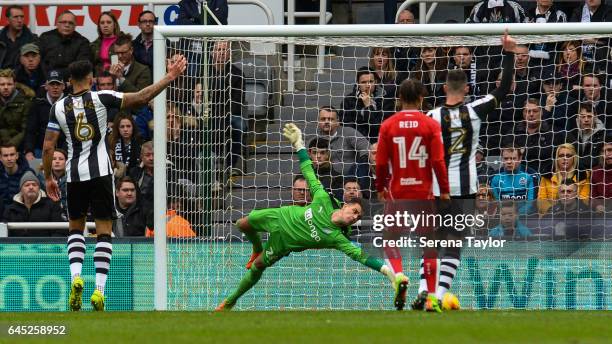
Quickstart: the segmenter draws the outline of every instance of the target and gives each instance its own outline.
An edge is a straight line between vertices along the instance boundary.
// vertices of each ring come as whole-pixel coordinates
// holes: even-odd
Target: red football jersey
[[[441,135],[441,129],[438,122],[417,110],[403,110],[395,114],[383,122],[380,129],[376,160],[376,188],[379,193],[387,190],[391,199],[433,199],[432,189],[433,171],[440,186],[441,193],[449,193],[448,173],[446,167],[444,157],[444,150]]]

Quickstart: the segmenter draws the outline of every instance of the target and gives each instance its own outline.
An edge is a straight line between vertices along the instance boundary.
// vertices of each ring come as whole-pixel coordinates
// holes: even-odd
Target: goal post
[[[248,180],[239,176],[213,194],[215,183],[231,174],[232,168],[217,162],[230,155],[225,146],[230,147],[234,141],[225,133],[226,120],[211,112],[210,127],[197,127],[188,133],[191,138],[190,144],[171,154],[196,147],[211,156],[191,158],[191,153],[185,153],[192,167],[195,182],[187,186],[199,201],[193,201],[185,212],[202,222],[195,231],[196,237],[166,238],[167,199],[173,191],[168,191],[169,184],[182,184],[176,180],[167,180],[167,150],[167,104],[174,94],[191,94],[187,106],[196,101],[197,90],[187,88],[200,84],[208,98],[208,64],[211,58],[205,53],[199,60],[202,66],[194,77],[195,81],[173,86],[156,97],[154,101],[154,218],[155,239],[154,304],[156,310],[179,309],[209,309],[238,284],[250,249],[248,242],[231,231],[235,213],[246,217],[245,208],[236,208],[233,204],[247,204],[251,207],[277,206],[286,201],[287,184],[297,172],[282,141],[279,128],[287,120],[268,116],[246,124],[243,135],[248,137],[241,150],[264,155],[269,149],[281,165],[269,165],[258,171],[262,159],[251,159],[243,164],[252,168]],[[217,41],[227,39],[240,47],[231,52],[237,54],[246,61],[249,55],[268,62],[274,60],[274,80],[266,80],[281,87],[288,83],[282,69],[300,67],[282,64],[282,45],[290,44],[310,46],[374,48],[379,47],[411,47],[500,46],[499,36],[507,30],[521,44],[585,40],[612,36],[612,23],[562,23],[556,24],[441,24],[415,25],[313,25],[265,26],[255,25],[213,26],[154,26],[154,82],[165,76],[165,61],[172,53],[197,53],[180,45],[166,46],[167,41],[195,39],[206,52]],[[296,309],[326,308],[333,309],[351,309],[358,302],[365,302],[359,309],[386,309],[379,302],[384,298],[391,299],[378,276],[360,276],[368,273],[340,254],[317,252],[287,259],[289,266],[285,266],[266,283],[267,270],[262,279],[263,289],[260,294],[277,301],[289,303]],[[274,89],[274,96],[292,98],[301,96],[318,98],[318,80],[308,80],[303,77],[304,91]],[[249,191],[253,180],[265,180],[274,168],[279,179],[269,178],[268,199],[253,199],[258,193]],[[334,299],[332,288],[348,288],[355,283],[364,285],[351,296],[356,300],[347,298]],[[275,58],[247,51],[243,42],[251,43],[251,49],[258,44],[272,45]],[[315,125],[301,113],[314,110],[313,105],[301,106],[290,119],[302,125]],[[326,89],[324,105],[337,105],[347,93],[335,94]],[[247,309],[276,309],[279,305],[271,306],[249,297]],[[330,76],[326,83],[340,83],[345,89],[354,84],[354,80],[333,81]],[[305,287],[291,281],[280,285],[285,278],[299,275]],[[309,274],[305,266],[314,267],[318,275],[310,281],[303,274]],[[244,241],[244,246],[224,245],[233,239]],[[325,71],[330,72],[334,68],[330,58],[326,57]],[[272,127],[274,132],[257,127],[264,122]],[[210,104],[203,104],[204,112],[215,103],[216,99],[209,99]],[[481,308],[478,297],[472,297],[470,303]],[[329,264],[336,264],[338,271],[326,272],[325,267],[334,268]],[[292,106],[280,104],[274,114]],[[312,290],[314,283],[319,283],[323,287]],[[350,76],[361,66],[353,66]],[[303,69],[319,70],[317,65]],[[255,89],[253,99],[260,96]],[[341,275],[337,283],[334,275]],[[292,286],[298,290],[292,295]],[[459,281],[457,289],[464,286]],[[370,298],[367,290],[373,290]],[[610,62],[610,55],[604,58]]]

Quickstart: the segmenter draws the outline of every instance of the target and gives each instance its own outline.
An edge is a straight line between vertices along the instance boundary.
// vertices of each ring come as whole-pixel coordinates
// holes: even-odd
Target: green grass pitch
[[[316,344],[361,343],[567,343],[603,343],[612,341],[612,312],[584,311],[459,311],[434,314],[421,312],[363,311],[278,311],[256,312],[235,311],[223,313],[197,312],[167,312],[47,313],[0,313],[0,343],[47,343],[54,342],[88,344],[93,343],[117,344],[124,343],[304,343]],[[68,328],[65,336],[10,336],[6,333],[8,325],[34,325],[64,325]]]

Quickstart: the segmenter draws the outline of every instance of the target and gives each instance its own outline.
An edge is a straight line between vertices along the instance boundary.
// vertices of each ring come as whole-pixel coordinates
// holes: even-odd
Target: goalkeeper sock
[[[238,299],[254,286],[259,280],[263,274],[263,270],[259,270],[254,263],[251,268],[244,276],[240,282],[237,289],[228,297],[226,299],[227,304],[232,305],[236,303]]]
[[[449,252],[441,259],[440,270],[440,278],[438,287],[436,291],[436,296],[438,299],[442,299],[444,295],[451,287],[452,281],[456,274],[458,268],[460,264],[460,258],[458,253],[454,252]]]
[[[248,240],[252,243],[253,247],[253,252],[258,253],[263,251],[262,241],[258,232],[252,231],[254,232],[248,233],[244,233]]]
[[[387,257],[386,262],[387,260],[389,267],[390,265],[392,269],[395,274],[403,272],[402,257],[399,248],[393,247],[394,248],[389,247],[385,247],[384,250],[385,254]]]
[[[86,250],[86,245],[85,240],[83,236],[83,231],[73,229],[70,230],[67,242],[68,251],[68,255],[72,280],[81,275],[84,258]]]
[[[97,241],[95,250],[94,255],[94,262],[96,273],[96,289],[100,291],[104,296],[104,290],[110,266],[111,259],[112,255],[112,249],[111,236],[107,234],[101,234],[97,236]]]

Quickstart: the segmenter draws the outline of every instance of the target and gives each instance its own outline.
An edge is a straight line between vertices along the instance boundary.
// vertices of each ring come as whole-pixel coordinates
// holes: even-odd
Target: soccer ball
[[[446,311],[451,310],[459,310],[460,308],[460,303],[456,295],[453,294],[449,292],[448,292],[444,294],[442,301],[442,309]]]

